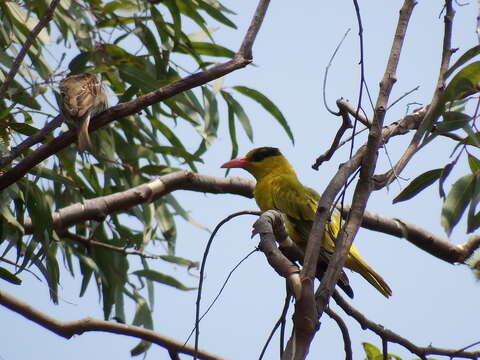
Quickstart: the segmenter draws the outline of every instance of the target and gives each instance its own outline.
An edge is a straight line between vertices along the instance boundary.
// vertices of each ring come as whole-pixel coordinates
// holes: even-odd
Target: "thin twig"
[[[168,350],[184,354],[192,355],[196,352],[200,359],[209,360],[221,360],[222,358],[202,350],[195,350],[193,347],[185,346],[180,342],[147,329],[135,326],[115,322],[99,320],[88,317],[80,320],[67,322],[62,322],[43,313],[24,302],[15,298],[3,291],[0,291],[0,304],[48,330],[64,338],[69,339],[76,335],[80,335],[86,332],[104,332],[129,336],[145,340],[156,344]]]
[[[59,115],[47,123],[44,127],[33,135],[27,138],[18,145],[13,148],[9,151],[1,155],[0,160],[0,167],[2,167],[9,164],[17,157],[22,153],[36,144],[42,141],[54,130],[58,127],[62,125],[63,121],[63,116]]]
[[[342,137],[345,132],[350,128],[352,128],[352,124],[348,112],[344,109],[339,106],[339,113],[342,117],[342,124],[337,133],[329,149],[325,153],[318,157],[312,167],[314,170],[318,170],[319,166],[325,161],[330,160],[334,153],[339,148],[339,144]]]
[[[327,305],[343,266],[353,240],[360,226],[367,202],[373,188],[372,179],[377,159],[377,151],[382,142],[382,130],[385,111],[394,82],[402,48],[411,14],[416,3],[414,0],[405,0],[399,15],[397,27],[387,65],[380,87],[379,93],[375,107],[375,114],[372,123],[360,170],[360,178],[355,189],[350,215],[345,224],[340,231],[336,241],[335,250],[327,270],[318,290],[318,311],[320,316]],[[312,242],[316,242],[325,225],[325,221],[316,227],[314,222],[312,233],[310,233],[308,245]]]
[[[339,315],[329,307],[325,308],[325,313],[336,322],[342,334],[344,344],[345,354],[345,360],[353,360],[352,346],[350,337],[347,325]]]
[[[135,249],[133,250],[129,250],[126,248],[114,246],[109,244],[80,236],[69,232],[67,232],[60,234],[64,237],[74,241],[82,244],[87,247],[93,246],[102,248],[126,255],[134,255],[139,256],[143,258],[150,259],[160,259],[163,257],[160,255],[155,255],[147,254],[141,251]]]
[[[287,289],[287,294],[285,298],[284,305],[282,309],[282,312],[279,318],[272,329],[263,347],[258,359],[262,360],[264,355],[273,336],[277,330],[281,325],[285,323],[286,315],[287,314],[291,298],[291,296],[288,292],[288,290]],[[280,359],[283,354],[283,347],[284,346],[280,345]],[[281,339],[280,344],[282,344],[282,340]]]
[[[230,272],[224,281],[220,289],[215,297],[202,315],[199,319],[199,323],[205,317],[219,298],[227,284],[230,278],[238,267],[249,257],[254,253],[258,251],[258,249],[254,249],[238,262]],[[186,340],[185,339],[185,344],[188,343],[188,342],[195,331],[196,328],[194,327],[189,334]]]
[[[416,86],[416,87],[408,91],[402,95],[397,99],[390,104],[387,108],[387,110],[391,109],[393,106],[409,95],[414,92],[418,90],[419,88],[419,86]]]
[[[452,6],[452,0],[445,0],[446,12],[444,18],[444,31],[441,61],[436,87],[433,96],[422,123],[416,132],[404,153],[392,169],[383,174],[375,176],[375,189],[378,190],[388,185],[393,179],[396,174],[400,174],[411,159],[420,148],[419,145],[427,132],[436,120],[437,111],[437,107],[440,103],[440,99],[445,87],[445,81],[449,66],[452,53],[451,43],[453,23],[455,12]]]
[[[29,34],[26,40],[18,54],[7,75],[6,76],[4,81],[0,87],[0,99],[4,98],[6,92],[11,82],[14,78],[26,55],[28,51],[33,44],[38,35],[45,26],[49,23],[53,16],[53,14],[60,0],[52,0],[42,19],[38,22]]]
[[[338,294],[338,292],[334,292],[332,296],[335,301],[346,313],[357,321],[363,329],[369,329],[379,336],[383,340],[401,345],[412,353],[418,356],[422,359],[426,359],[428,355],[446,356],[452,358],[456,357],[461,358],[473,359],[477,360],[480,356],[480,351],[472,352],[468,352],[463,349],[458,350],[454,349],[445,349],[432,346],[422,347],[417,346],[407,339],[377,323],[368,319],[360,312],[353,307]]]
[[[254,215],[258,216],[258,212],[246,211],[242,211],[235,213],[228,216],[218,223],[211,235],[207,243],[206,248],[204,252],[201,264],[199,282],[197,293],[196,305],[195,328],[195,345],[194,347],[195,351],[194,356],[194,360],[197,359],[197,352],[199,341],[199,331],[200,313],[200,309],[201,295],[203,286],[206,263],[207,257],[212,243],[216,234],[223,225],[232,219],[238,216],[245,215]]]
[[[338,116],[340,115],[340,112],[335,112],[329,108],[326,98],[326,87],[329,69],[336,55],[347,36],[351,29],[349,27],[338,44],[335,49],[325,69],[323,84],[322,89],[323,99],[324,105],[328,112],[329,112],[333,115]]]

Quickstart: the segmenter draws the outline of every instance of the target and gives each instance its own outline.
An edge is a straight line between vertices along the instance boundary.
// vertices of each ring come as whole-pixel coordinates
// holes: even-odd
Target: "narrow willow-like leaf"
[[[133,272],[133,275],[135,275],[147,278],[152,281],[160,283],[166,285],[171,286],[180,290],[192,290],[196,288],[186,286],[172,276],[168,275],[153,270],[149,270],[143,269],[145,270],[138,270]]]
[[[453,229],[458,222],[472,198],[476,180],[476,175],[470,174],[462,177],[454,183],[443,204],[441,216],[441,223],[444,228],[447,235],[450,235]]]
[[[225,91],[221,91],[221,94],[227,103],[230,110],[232,110],[240,122],[247,136],[252,143],[253,141],[253,132],[250,120],[243,108],[231,95],[231,94]]]
[[[434,169],[426,172],[422,174],[417,177],[398,195],[393,199],[393,203],[404,201],[412,198],[439,179],[441,175],[443,169]]]
[[[472,173],[478,173],[480,170],[480,161],[478,158],[471,154],[468,154],[468,162]]]
[[[479,54],[480,54],[480,45],[476,45],[468,50],[463,54],[460,57],[448,70],[444,76],[449,77],[454,71],[467,62],[472,59]]]
[[[285,131],[293,144],[294,142],[294,137],[292,132],[289,126],[287,121],[277,106],[267,97],[258,91],[244,86],[235,86],[234,89],[244,95],[249,97],[258,103],[276,119]]]
[[[22,282],[22,280],[12,273],[3,267],[0,267],[0,278],[6,281],[16,285],[20,285]]]
[[[473,191],[473,196],[470,205],[468,213],[467,222],[467,232],[470,233],[474,231],[480,227],[480,212],[476,212],[477,205],[480,201],[480,174],[477,169],[474,173],[475,173],[475,183]],[[478,160],[477,158],[474,166],[476,169],[479,165]]]

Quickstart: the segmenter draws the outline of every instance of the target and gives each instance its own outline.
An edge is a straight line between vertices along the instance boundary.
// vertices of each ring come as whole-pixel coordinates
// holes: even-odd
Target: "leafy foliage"
[[[153,325],[152,315],[154,282],[184,290],[192,289],[172,277],[149,269],[150,260],[142,259],[142,268],[129,272],[130,264],[125,254],[85,244],[91,240],[119,248],[143,251],[149,246],[160,242],[166,244],[166,253],[154,260],[191,267],[195,262],[175,256],[176,232],[175,216],[179,215],[194,225],[199,226],[172,196],[127,210],[125,214],[113,213],[104,221],[80,224],[69,230],[74,236],[54,232],[52,218],[54,211],[84,200],[113,194],[150,181],[155,177],[168,174],[185,167],[195,171],[203,156],[218,135],[224,104],[227,111],[233,154],[238,150],[233,120],[237,118],[249,139],[253,141],[253,127],[239,100],[222,87],[223,80],[184,92],[146,109],[143,113],[121,119],[112,126],[97,130],[92,136],[94,153],[80,158],[75,145],[64,149],[43,163],[30,170],[27,176],[0,193],[0,243],[2,247],[0,279],[20,285],[22,270],[36,268],[47,280],[52,300],[57,303],[61,270],[58,259],[62,257],[70,274],[81,276],[80,296],[84,294],[93,279],[102,297],[104,316],[125,321],[124,298],[132,299],[137,307],[132,323],[151,329]],[[37,132],[44,124],[58,115],[58,81],[70,74],[95,73],[101,78],[111,103],[127,101],[206,68],[217,61],[234,57],[234,51],[213,41],[213,29],[208,23],[237,28],[230,18],[234,13],[216,0],[184,1],[180,0],[148,1],[115,0],[108,2],[93,0],[80,2],[61,0],[55,10],[53,19],[40,33],[27,53],[29,59],[23,63],[0,103],[0,152],[4,153],[16,144]],[[26,38],[45,12],[50,2],[45,0],[28,0],[19,5],[14,2],[1,2],[0,57],[0,82],[4,80]],[[293,141],[293,136],[282,113],[265,95],[256,90],[240,86],[233,88],[258,102],[272,115]],[[124,216],[138,220],[141,226],[133,229],[124,225]],[[133,356],[145,351],[149,345],[143,342],[131,351]],[[197,134],[197,142],[185,144],[185,136],[192,131]],[[26,220],[31,221],[32,235],[24,235]],[[15,160],[19,161],[36,149],[30,149]],[[12,164],[7,164],[0,173],[8,171]],[[42,142],[48,143],[58,130]],[[141,294],[146,291],[149,299],[148,303]],[[187,34],[187,28],[195,31]]]
[[[479,101],[472,96],[480,91],[480,62],[467,63],[480,53],[480,47],[476,46],[465,52],[447,72],[447,77],[459,70],[448,84],[443,92],[438,105],[433,112],[433,124],[430,135],[425,138],[424,143],[431,141],[437,136],[442,135],[448,136],[456,141],[454,152],[458,152],[453,161],[446,164],[443,168],[430,170],[416,177],[393,201],[394,203],[410,199],[439,180],[439,192],[444,201],[441,214],[441,224],[449,236],[460,220],[467,207],[469,207],[467,214],[467,232],[472,232],[480,227],[480,212],[475,212],[480,198],[479,170],[480,161],[471,153],[480,147],[480,139],[476,125],[477,111],[473,110],[469,113],[467,105],[474,100]],[[461,155],[466,155],[471,173],[463,176],[453,183],[449,192],[445,195],[444,183],[447,178],[460,159]],[[461,136],[455,132],[463,131],[465,135]],[[434,122],[441,117],[442,121]]]

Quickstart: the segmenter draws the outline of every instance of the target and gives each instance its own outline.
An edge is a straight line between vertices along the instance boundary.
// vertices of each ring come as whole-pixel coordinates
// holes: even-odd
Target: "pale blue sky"
[[[347,159],[347,151],[341,151],[317,173],[309,168],[314,159],[328,147],[340,121],[326,112],[321,97],[324,70],[333,50],[348,27],[352,29],[330,71],[327,97],[331,107],[339,96],[355,102],[358,96],[359,56],[356,19],[351,1],[320,2],[316,1],[291,2],[273,1],[254,47],[254,61],[257,67],[251,66],[227,76],[225,86],[241,84],[261,90],[280,107],[294,132],[296,143],[293,147],[287,137],[263,109],[245,98],[243,102],[253,123],[255,142],[250,144],[239,128],[241,154],[256,146],[277,146],[289,158],[304,183],[321,191],[340,164]],[[362,230],[355,242],[365,260],[385,278],[393,290],[393,296],[388,301],[358,275],[348,272],[356,296],[352,304],[369,318],[401,334],[420,346],[433,345],[450,348],[460,348],[479,339],[475,325],[479,320],[476,308],[479,289],[470,271],[465,266],[453,266],[432,257],[405,241],[378,233]],[[279,316],[284,298],[284,283],[266,263],[262,254],[257,253],[244,263],[234,274],[217,304],[201,324],[201,348],[229,359],[256,359],[270,331]],[[94,333],[86,334],[67,341],[4,309],[0,309],[0,322],[3,326],[0,360],[34,359],[127,359],[137,339]],[[443,18],[438,17],[441,10],[440,2],[420,1],[414,10],[391,101],[420,84],[420,89],[392,109],[385,120],[387,124],[401,118],[408,102],[428,103],[434,88],[441,49]],[[361,2],[364,29],[366,77],[374,100],[386,62],[401,1]],[[79,279],[72,280],[65,274],[59,307],[50,304],[47,287],[25,273],[22,287],[4,284],[3,289],[59,319],[72,320],[87,316],[102,318],[102,312],[95,289],[92,285],[84,298],[78,299]],[[203,298],[204,309],[214,297],[228,273],[258,242],[258,238],[250,239],[252,216],[232,220],[219,232],[210,254]],[[413,222],[439,235],[444,234],[440,226],[440,202],[435,188],[429,189],[410,202],[392,205],[391,201],[401,189],[395,182],[387,189],[374,193],[368,205],[368,210]],[[157,331],[180,340],[185,340],[194,321],[195,292],[183,292],[162,286],[156,286],[155,326]],[[226,215],[239,210],[256,208],[254,201],[233,196],[208,195],[179,192],[176,196],[198,222],[212,229]],[[332,320],[324,315],[321,328],[311,348],[310,359],[344,359],[341,335]],[[234,31],[222,27],[214,34],[219,43],[234,49],[238,47],[257,2],[228,0],[223,3],[239,14],[233,18],[240,30]],[[475,24],[476,4],[472,2],[467,6],[457,7],[453,44],[461,53],[476,44]],[[407,168],[401,176],[410,179],[427,170],[443,166],[453,146],[449,142],[425,148]],[[208,237],[207,233],[179,220],[177,251],[179,256],[200,260]],[[205,157],[205,164],[199,167],[200,173],[221,176],[225,173],[219,167],[231,154],[224,112],[219,137]],[[356,359],[364,359],[361,343],[365,341],[381,346],[380,338],[363,330],[338,309],[339,314],[348,322]],[[189,286],[196,286],[197,278],[162,262],[157,270],[175,275]],[[407,144],[408,135],[392,140],[388,146],[388,153],[395,162]],[[166,359],[169,355],[154,345],[147,356],[151,359]],[[452,241],[460,243],[465,240],[465,228],[462,224],[452,235]],[[389,351],[410,360],[415,357],[402,348],[390,345]],[[278,358],[278,338],[274,339],[265,359]],[[175,133],[188,144],[189,130],[179,125]],[[385,152],[381,149],[379,169],[388,169]],[[249,177],[244,171],[232,170],[231,175]],[[450,178],[454,179],[462,172],[456,172]],[[369,111],[366,98],[363,103]]]

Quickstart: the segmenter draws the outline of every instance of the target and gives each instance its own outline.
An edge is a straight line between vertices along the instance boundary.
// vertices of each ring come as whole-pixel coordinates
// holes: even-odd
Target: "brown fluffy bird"
[[[88,130],[91,117],[105,110],[108,106],[107,97],[100,83],[94,74],[83,73],[83,74],[69,76],[60,82],[59,86],[62,99],[60,106],[62,115],[76,124],[78,128],[77,137],[77,143],[80,152],[88,151],[92,152],[92,147]]]
[[[304,249],[311,229],[320,195],[314,190],[305,186],[299,181],[293,168],[284,156],[280,153],[279,149],[270,147],[262,147],[250,151],[244,157],[232,160],[222,165],[223,168],[243,168],[255,177],[257,181],[254,191],[255,200],[262,211],[273,209],[280,210],[285,216],[285,224],[289,235],[295,243]],[[391,289],[382,277],[361,258],[355,246],[352,244],[345,262],[346,267],[358,273],[363,277],[383,295],[387,297],[392,295]],[[334,211],[330,220],[325,229],[325,239],[322,249],[328,253],[332,253],[335,247],[334,241],[340,229],[340,215],[338,211]]]

